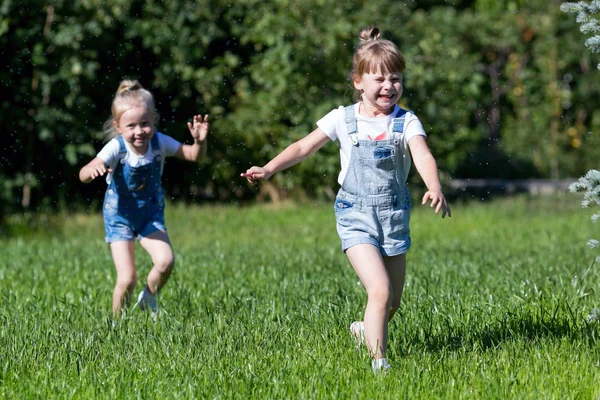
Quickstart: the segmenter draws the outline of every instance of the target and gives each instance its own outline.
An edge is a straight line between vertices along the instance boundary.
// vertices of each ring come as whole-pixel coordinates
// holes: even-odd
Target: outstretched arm
[[[108,172],[112,172],[112,170],[106,167],[104,160],[96,157],[86,165],[82,167],[79,173],[79,179],[84,183],[88,183],[100,176],[104,175]]]
[[[442,192],[436,161],[429,149],[423,136],[418,135],[411,138],[408,143],[415,166],[428,189],[428,191],[423,195],[422,204],[426,204],[428,200],[431,200],[430,207],[435,207],[435,213],[438,214],[441,209],[443,218],[447,215],[451,218],[451,211]]]
[[[201,115],[195,115],[193,118],[193,123],[188,122],[187,125],[190,132],[194,140],[194,144],[192,145],[182,144],[175,155],[178,158],[193,162],[202,160],[206,154],[206,140],[209,128],[208,115],[203,116]]]
[[[249,182],[254,183],[262,179],[267,180],[275,173],[290,167],[309,157],[331,140],[319,127],[303,138],[295,142],[290,145],[263,167],[253,166],[244,173],[239,174],[243,177],[246,177]]]

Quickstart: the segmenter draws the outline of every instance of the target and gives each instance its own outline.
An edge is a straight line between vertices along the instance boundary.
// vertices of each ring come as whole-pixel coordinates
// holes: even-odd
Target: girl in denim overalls
[[[450,216],[450,209],[442,192],[436,163],[425,141],[425,133],[417,117],[396,105],[402,94],[402,73],[406,67],[404,57],[392,42],[380,39],[378,28],[366,28],[360,32],[361,43],[354,55],[352,76],[357,104],[336,109],[317,122],[318,128],[302,139],[292,144],[262,168],[254,166],[241,175],[253,183],[261,179],[267,179],[276,172],[292,166],[311,155],[331,140],[339,140],[342,171],[337,179],[341,186],[335,201],[335,212],[338,232],[345,252],[366,290],[368,299],[363,321],[355,321],[349,328],[358,341],[366,344],[371,354],[373,371],[377,373],[388,369],[389,365],[386,359],[388,322],[399,307],[405,279],[405,254],[410,246],[409,224],[411,199],[406,182],[411,163],[411,155],[417,169],[428,189],[422,200],[423,205],[430,200],[436,214],[442,211],[442,217]]]
[[[92,161],[82,168],[79,175],[81,181],[86,183],[106,174],[107,189],[103,206],[106,241],[110,245],[117,274],[117,280],[113,294],[112,306],[113,314],[117,315],[130,299],[137,283],[137,275],[134,258],[134,241],[136,237],[152,258],[153,266],[147,278],[147,284],[138,297],[137,306],[142,310],[151,311],[154,320],[158,312],[156,296],[169,278],[174,266],[174,255],[164,222],[164,194],[161,183],[161,178],[165,157],[172,156],[189,161],[201,160],[206,152],[206,140],[208,129],[208,116],[195,115],[192,122],[187,124],[194,141],[193,145],[182,144],[171,137],[155,131],[156,116],[153,96],[136,81],[124,80],[120,85],[112,104],[112,116],[105,124],[105,131],[111,139]]]

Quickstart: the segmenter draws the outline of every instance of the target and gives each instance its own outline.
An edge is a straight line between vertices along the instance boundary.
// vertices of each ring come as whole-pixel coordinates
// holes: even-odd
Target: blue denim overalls
[[[347,131],[353,143],[348,170],[336,198],[335,213],[338,233],[342,242],[342,251],[359,244],[371,244],[379,249],[383,256],[392,256],[404,253],[409,249],[411,242],[409,228],[411,197],[405,182],[403,157],[409,156],[398,150],[404,128],[406,110],[401,109],[394,117],[391,139],[377,141],[359,140],[354,105],[345,107],[345,119]]]
[[[135,167],[130,166],[126,159],[127,151],[123,138],[118,135],[119,147],[119,161],[113,172],[112,180],[106,191],[103,207],[103,213],[106,236],[105,240],[109,243],[115,241],[125,240],[127,241],[134,240],[135,236],[141,239],[158,230],[166,232],[164,221],[164,193],[161,183],[162,164],[158,138],[155,133],[151,139],[151,146],[154,157],[152,162],[146,165]]]

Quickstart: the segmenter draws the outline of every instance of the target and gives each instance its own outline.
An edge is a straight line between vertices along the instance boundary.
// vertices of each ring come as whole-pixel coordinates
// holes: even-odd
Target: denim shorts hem
[[[146,237],[147,237],[153,233],[159,231],[165,233],[167,232],[165,225],[160,223],[160,222],[155,221],[152,223],[147,225],[142,232],[140,232],[137,236],[138,240],[140,240]]]
[[[392,248],[380,248],[381,253],[383,256],[390,257],[395,256],[406,253],[409,249],[411,245],[410,239],[400,246],[396,246]]]
[[[367,238],[355,238],[342,241],[342,251],[345,252],[350,248],[357,245],[364,244],[369,244],[374,246],[378,248],[382,256],[389,257],[396,256],[407,252],[411,246],[410,238],[404,243],[401,245],[393,247],[387,247],[385,248],[379,245],[376,240]]]
[[[134,241],[135,239],[140,240],[150,235],[155,232],[160,231],[166,233],[167,231],[165,226],[162,222],[158,221],[152,221],[144,226],[142,230],[136,234],[129,226],[125,226],[121,224],[120,227],[113,230],[107,227],[105,222],[105,242],[110,243],[118,241]]]
[[[110,236],[105,236],[105,242],[108,244],[115,242],[122,241],[133,241],[136,239],[133,237],[127,237],[116,235],[112,235]]]
[[[367,237],[361,237],[363,238],[357,237],[359,238],[355,238],[347,239],[342,241],[342,251],[345,252],[351,247],[362,244],[370,244],[378,248],[379,248],[379,246],[378,242],[374,239]]]

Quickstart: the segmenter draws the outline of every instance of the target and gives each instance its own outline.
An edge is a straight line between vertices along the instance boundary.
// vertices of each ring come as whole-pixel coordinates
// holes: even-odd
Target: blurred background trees
[[[193,114],[208,113],[211,117],[208,158],[200,167],[170,159],[163,178],[166,191],[176,201],[234,201],[285,197],[330,198],[336,190],[339,162],[337,145],[331,144],[301,164],[274,177],[258,191],[239,178],[239,173],[254,164],[263,164],[293,141],[314,130],[315,122],[333,108],[351,103],[353,90],[348,75],[360,28],[376,23],[384,37],[396,42],[408,60],[402,106],[413,109],[423,122],[444,178],[562,178],[579,176],[596,167],[600,151],[600,81],[593,54],[583,51],[577,22],[560,10],[561,0],[392,1],[365,2],[352,0],[335,3],[320,0],[168,1],[83,0],[67,1],[4,0],[0,4],[0,130],[4,138],[0,158],[0,214],[15,211],[99,206],[105,187],[103,180],[84,186],[77,178],[78,171],[102,146],[101,125],[109,116],[111,100],[121,79],[134,77],[154,93],[160,118],[158,129],[184,142],[191,140],[185,124]],[[412,174],[411,185],[419,185],[418,175]]]

